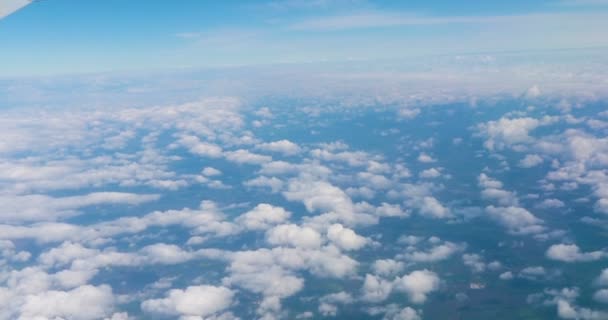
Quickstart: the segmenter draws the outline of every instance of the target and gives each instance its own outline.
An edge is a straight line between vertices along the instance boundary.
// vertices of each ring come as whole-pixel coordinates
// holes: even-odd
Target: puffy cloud
[[[115,302],[111,287],[106,285],[98,286],[84,285],[69,291],[61,291],[51,290],[27,295],[19,309],[19,319],[60,319],[89,320],[102,319],[111,315]]]
[[[395,290],[406,293],[410,301],[417,304],[425,302],[429,294],[439,288],[440,280],[436,273],[430,271],[426,270],[420,270],[414,271],[409,274],[396,279],[394,282]]]
[[[368,241],[365,237],[360,236],[355,233],[352,229],[346,228],[340,224],[333,224],[328,228],[327,232],[327,236],[329,240],[330,240],[339,247],[345,250],[357,250],[365,246]]]
[[[381,276],[386,276],[384,277],[392,276],[399,273],[404,270],[405,266],[403,262],[391,259],[381,259],[375,261],[372,265],[372,269],[375,274]]]
[[[519,277],[526,279],[532,280],[536,280],[547,276],[547,271],[544,267],[538,266],[531,266],[522,269],[519,274]]]
[[[514,277],[512,272],[511,271],[507,271],[503,273],[502,272],[499,276],[499,279],[504,280],[510,280]]]
[[[599,276],[595,279],[595,284],[601,286],[608,286],[608,267],[607,269],[603,269]]]
[[[337,304],[349,304],[354,302],[354,298],[348,293],[342,291],[335,293],[329,294],[324,296],[319,299],[320,303],[318,309],[322,316],[336,316],[338,311]]]
[[[497,149],[500,150],[507,146],[522,143],[529,143],[533,139],[529,136],[529,132],[541,125],[541,121],[537,119],[526,117],[528,118],[515,118],[511,119],[507,118],[502,118],[497,121],[490,121],[479,126],[479,130],[488,138],[484,144],[485,147],[491,150]]]
[[[360,224],[375,224],[378,218],[368,214],[360,213],[350,197],[341,189],[326,181],[315,180],[299,177],[301,178],[290,179],[287,190],[282,193],[287,200],[294,201],[301,201],[309,212],[321,212],[325,214],[305,219],[307,223],[319,227],[324,227],[331,223],[339,222],[349,226]]]
[[[271,191],[275,193],[280,191],[283,187],[284,183],[282,180],[275,177],[271,177],[262,176],[243,182],[243,185],[247,187],[267,187],[271,189]]]
[[[282,224],[284,225],[279,225],[269,230],[266,235],[266,240],[273,245],[288,245],[296,247],[309,248],[317,248],[321,246],[322,242],[322,236],[315,230],[308,227],[301,227],[294,224]]]
[[[546,209],[550,209],[561,208],[565,206],[564,202],[560,201],[562,200],[554,199],[546,199],[537,205],[538,208]]]
[[[213,158],[217,158],[222,156],[223,150],[221,147],[215,144],[201,141],[198,137],[190,135],[184,135],[178,139],[177,143],[185,147],[192,153],[196,155]]]
[[[479,186],[483,188],[481,194],[482,198],[492,200],[503,206],[518,206],[518,200],[516,194],[512,192],[508,191],[502,189],[503,184],[499,181],[489,177],[485,174],[481,173],[478,178],[478,182]]]
[[[410,212],[406,210],[403,210],[399,204],[391,204],[383,202],[380,206],[376,208],[375,212],[378,216],[383,217],[408,217],[410,214]]]
[[[117,192],[96,192],[83,195],[64,197],[53,197],[42,195],[6,196],[0,196],[0,216],[3,221],[49,221],[76,215],[78,214],[78,209],[89,206],[109,204],[122,204],[137,205],[143,203],[157,200],[161,196],[153,194],[140,194]]]
[[[435,262],[447,259],[456,253],[463,250],[464,246],[455,244],[450,242],[445,242],[445,243],[433,247],[427,251],[414,251],[405,253],[399,256],[409,261],[416,262]]]
[[[388,281],[370,274],[367,274],[362,288],[362,295],[361,299],[365,301],[372,302],[380,302],[386,300],[391,293],[393,289],[393,283],[390,281]]]
[[[291,215],[291,213],[280,207],[273,206],[269,204],[264,203],[256,205],[256,207],[236,218],[236,222],[248,229],[253,230],[265,230],[275,225],[281,224],[287,221]]]
[[[431,168],[429,169],[423,170],[423,171],[419,173],[419,177],[424,178],[436,178],[441,176],[441,171],[435,168]]]
[[[426,196],[422,198],[422,199],[419,205],[419,213],[424,216],[440,219],[451,217],[450,210],[441,204],[436,198],[430,196]]]
[[[536,154],[528,154],[519,162],[519,166],[523,168],[529,168],[534,167],[539,165],[543,162],[543,158],[540,156]]]
[[[476,254],[465,254],[462,256],[463,262],[464,264],[469,267],[472,271],[477,273],[485,271],[486,267],[486,265],[483,261],[483,259],[480,255]]]
[[[593,298],[596,301],[601,303],[608,304],[608,289],[600,289],[594,293]]]
[[[433,158],[429,155],[425,153],[420,153],[417,159],[419,162],[424,163],[433,163],[437,161],[437,160]]]
[[[545,229],[542,225],[543,221],[535,216],[524,208],[511,206],[509,207],[500,207],[488,206],[485,210],[489,216],[507,228],[511,233],[518,234],[530,234],[542,232]]]
[[[604,312],[592,310],[587,308],[580,308],[573,305],[568,301],[559,299],[557,302],[557,313],[560,318],[565,319],[579,319],[583,320],[594,319],[605,319],[608,315]]]
[[[227,160],[239,164],[250,164],[259,165],[265,163],[271,162],[273,157],[262,155],[256,154],[244,149],[240,149],[235,151],[229,151],[225,152],[225,156]]]
[[[604,251],[581,252],[580,248],[574,244],[557,244],[549,247],[546,252],[546,256],[550,259],[565,262],[580,262],[595,261],[607,257],[608,253]]]
[[[212,167],[205,167],[201,172],[203,175],[208,176],[208,177],[221,175],[222,173],[221,171]]]
[[[285,155],[295,155],[301,152],[301,148],[296,144],[288,140],[283,139],[283,140],[276,141],[272,142],[264,143],[257,145],[256,148],[261,150],[273,152],[281,153]]]
[[[141,304],[142,310],[147,313],[174,316],[179,316],[185,319],[189,317],[206,317],[214,315],[230,307],[232,303],[235,292],[225,287],[221,287],[205,285],[187,287],[185,290],[177,289],[170,290],[167,294],[165,298],[144,300]]]
[[[420,320],[422,319],[420,313],[418,312],[414,309],[410,307],[406,307],[396,312],[398,313],[387,313],[384,318],[386,320]]]

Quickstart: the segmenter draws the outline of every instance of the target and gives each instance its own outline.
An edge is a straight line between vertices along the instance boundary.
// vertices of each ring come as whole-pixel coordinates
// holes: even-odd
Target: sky
[[[342,319],[409,320],[437,319],[498,320],[527,319],[608,320],[608,42],[608,3],[604,0],[512,1],[380,1],[316,0],[252,1],[0,0],[0,171],[0,320],[223,320]]]
[[[104,1],[45,0],[36,2],[0,21],[0,59],[3,63],[0,77],[69,74],[134,70],[159,70],[209,67],[361,60],[402,59],[415,56],[512,51],[602,47],[608,45],[604,32],[608,19],[608,2],[601,0],[477,1],[367,1],[363,0],[205,1],[188,0],[147,2],[110,0]]]

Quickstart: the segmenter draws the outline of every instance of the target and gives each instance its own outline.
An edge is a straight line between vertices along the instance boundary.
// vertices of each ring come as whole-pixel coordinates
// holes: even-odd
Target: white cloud
[[[406,293],[410,301],[417,304],[425,302],[429,294],[439,288],[440,280],[436,273],[426,270],[418,270],[412,272],[409,274],[396,279],[394,282],[395,290]]]
[[[0,19],[1,19],[26,6],[32,2],[32,0],[10,0],[3,2],[0,6]]]
[[[431,169],[427,169],[419,173],[419,177],[424,178],[428,178],[428,179],[440,177],[441,176],[441,172],[438,169],[434,168],[429,168]]]
[[[519,166],[523,168],[529,168],[534,167],[539,165],[544,161],[542,157],[536,154],[528,154],[519,162]]]
[[[424,216],[432,218],[443,219],[441,218],[446,218],[451,217],[450,210],[441,204],[436,198],[429,196],[424,196],[419,206],[419,213]]]
[[[243,182],[243,185],[247,187],[268,187],[274,193],[281,191],[283,187],[284,183],[282,180],[275,177],[260,176],[256,178]]]
[[[419,162],[424,163],[433,163],[437,161],[437,160],[433,158],[429,155],[425,153],[420,153],[417,159]]]
[[[599,276],[595,279],[595,284],[601,286],[608,286],[608,267],[607,269],[603,269]]]
[[[382,259],[374,261],[372,265],[372,269],[375,275],[381,276],[388,277],[395,275],[403,271],[405,267],[405,265],[403,262],[391,259]]]
[[[361,299],[365,301],[372,302],[380,302],[386,300],[391,293],[393,288],[393,283],[390,281],[388,281],[370,274],[367,274],[362,288],[362,295]]]
[[[562,208],[566,205],[561,200],[555,199],[546,199],[537,205],[538,208],[547,209],[551,209]]]
[[[83,195],[64,197],[53,197],[42,195],[6,196],[0,196],[0,216],[5,222],[12,221],[48,221],[55,220],[79,214],[78,209],[89,206],[111,204],[121,204],[136,205],[157,200],[161,197],[155,194],[140,194],[116,192],[96,192]]]
[[[256,206],[256,207],[238,217],[235,221],[239,224],[250,230],[265,230],[275,225],[281,224],[287,221],[291,215],[291,213],[280,207],[273,206],[269,204],[263,203]]]
[[[524,208],[511,206],[509,207],[500,207],[488,206],[485,210],[490,217],[497,221],[509,230],[509,232],[516,234],[532,234],[544,231],[545,229],[542,225],[543,221],[535,216]]]
[[[289,156],[295,155],[301,152],[301,148],[296,144],[288,140],[283,139],[283,140],[274,141],[274,142],[263,143],[256,146],[256,148],[261,150],[280,153]]]
[[[115,300],[110,287],[106,285],[98,286],[85,285],[69,291],[57,291],[53,290],[27,295],[19,309],[19,319],[60,319],[89,320],[102,319],[110,315],[114,307]]]
[[[222,148],[215,144],[206,142],[202,142],[198,137],[190,135],[186,135],[180,137],[177,142],[185,147],[192,153],[196,155],[213,158],[217,158],[221,156],[223,151]]]
[[[604,251],[581,252],[580,248],[574,244],[558,244],[550,246],[546,252],[546,256],[550,259],[565,262],[580,262],[595,261],[607,257],[608,253]]]
[[[501,150],[508,146],[516,144],[533,142],[528,133],[541,125],[541,122],[537,119],[526,117],[528,118],[515,118],[511,119],[507,118],[502,118],[497,121],[490,121],[479,126],[479,130],[488,138],[484,144],[484,146],[492,151],[493,149]]]
[[[333,224],[328,228],[327,232],[327,236],[329,240],[330,240],[339,247],[345,250],[357,250],[365,246],[368,241],[366,238],[356,234],[352,229],[346,228],[340,224]]]
[[[204,175],[209,177],[214,176],[221,175],[222,173],[221,171],[212,167],[205,167],[202,171],[201,173]]]
[[[179,289],[175,289],[171,290],[167,293],[165,298],[145,300],[141,304],[142,310],[148,313],[182,317],[185,319],[188,317],[206,317],[214,315],[228,308],[232,303],[235,292],[225,287],[220,287],[204,285],[198,286],[190,286],[183,290]]]
[[[235,151],[229,151],[225,152],[225,156],[227,160],[239,164],[254,164],[258,165],[270,162],[272,161],[272,157],[263,155],[256,154],[244,149],[240,149]]]
[[[463,250],[464,246],[455,244],[450,242],[445,242],[445,243],[433,247],[427,251],[417,251],[407,252],[401,255],[405,260],[413,262],[434,262],[441,261],[447,259],[456,253]]]
[[[322,242],[322,238],[320,234],[312,228],[306,227],[301,227],[294,224],[285,224],[276,226],[268,231],[266,234],[266,240],[273,245],[286,245],[305,248],[317,248],[321,246]]]

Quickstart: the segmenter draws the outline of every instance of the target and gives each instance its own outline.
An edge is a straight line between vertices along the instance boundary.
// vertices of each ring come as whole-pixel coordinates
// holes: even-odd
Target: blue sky
[[[227,2],[186,0],[178,1],[123,1],[114,0],[93,1],[46,0],[37,2],[0,21],[0,61],[4,62],[0,77],[136,70],[151,70],[199,67],[359,60],[394,59],[425,55],[596,47],[608,45],[604,32],[608,27],[608,2],[600,0],[526,1],[375,1],[339,0],[231,1]]]

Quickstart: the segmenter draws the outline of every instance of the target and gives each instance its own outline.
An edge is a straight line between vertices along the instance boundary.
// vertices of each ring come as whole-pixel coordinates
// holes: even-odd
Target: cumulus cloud
[[[528,154],[519,162],[519,166],[523,168],[531,168],[539,165],[543,162],[543,158],[540,156],[536,154]]]
[[[436,198],[430,196],[426,196],[422,198],[419,207],[419,213],[424,216],[438,219],[447,218],[451,216],[450,211],[447,207],[443,206]]]
[[[445,242],[445,243],[433,247],[427,251],[412,251],[403,254],[399,256],[407,260],[405,261],[412,262],[435,262],[447,259],[456,253],[463,250],[464,246],[455,244],[450,242]]]
[[[368,241],[366,238],[356,234],[352,229],[346,228],[340,224],[333,224],[328,228],[327,232],[327,236],[329,240],[330,240],[339,247],[345,250],[357,250],[365,246]]]
[[[291,215],[291,213],[280,207],[273,206],[269,204],[264,203],[256,205],[256,207],[236,218],[236,222],[248,229],[253,230],[265,230],[275,225],[281,224],[287,221]]]
[[[34,293],[26,296],[18,311],[18,315],[19,319],[55,319],[59,318],[81,320],[89,320],[102,319],[111,315],[115,304],[115,299],[110,287],[106,285],[97,286],[85,285],[68,291],[62,291],[52,290]]]
[[[124,204],[131,205],[136,205],[157,200],[161,197],[156,194],[140,194],[117,192],[96,192],[83,195],[64,197],[53,197],[42,195],[4,196],[0,196],[0,216],[5,222],[26,221],[50,221],[72,216],[79,214],[78,209],[96,205]]]
[[[546,252],[546,256],[550,259],[565,262],[582,262],[595,261],[607,257],[608,253],[604,251],[581,252],[580,248],[574,244],[557,244],[549,247]]]
[[[391,259],[382,259],[374,261],[372,265],[372,269],[375,275],[386,277],[392,276],[397,274],[403,271],[405,267],[405,265],[403,262]]]
[[[189,317],[206,317],[214,315],[228,308],[233,303],[234,291],[224,287],[220,287],[204,285],[198,286],[190,286],[183,290],[179,289],[175,289],[171,290],[167,293],[165,298],[144,300],[141,304],[142,310],[148,313],[175,316],[179,316],[185,319]]]
[[[488,215],[508,229],[509,232],[516,234],[532,234],[544,231],[543,221],[535,216],[524,208],[511,206],[509,207],[500,207],[488,206],[485,210]]]
[[[533,142],[533,138],[528,134],[532,131],[540,126],[550,123],[554,120],[550,118],[537,119],[528,117],[518,118],[507,118],[503,117],[497,121],[489,121],[478,126],[479,131],[487,138],[483,146],[490,150],[500,150],[518,144],[525,144]]]
[[[282,224],[284,225],[279,225],[269,230],[266,235],[266,240],[273,245],[287,245],[296,247],[311,248],[317,248],[321,246],[322,242],[322,236],[315,230],[308,227],[301,227],[294,224]]]
[[[257,145],[256,148],[261,150],[279,153],[290,156],[295,155],[301,152],[301,148],[296,144],[288,140],[283,139],[276,141],[264,143]]]
[[[394,280],[395,291],[397,291],[406,293],[410,301],[417,304],[425,302],[428,295],[439,288],[440,280],[436,273],[426,270],[417,270]]]
[[[270,188],[271,191],[275,193],[281,191],[285,183],[280,179],[273,177],[260,176],[256,178],[243,182],[243,185],[247,187],[265,187]]]

